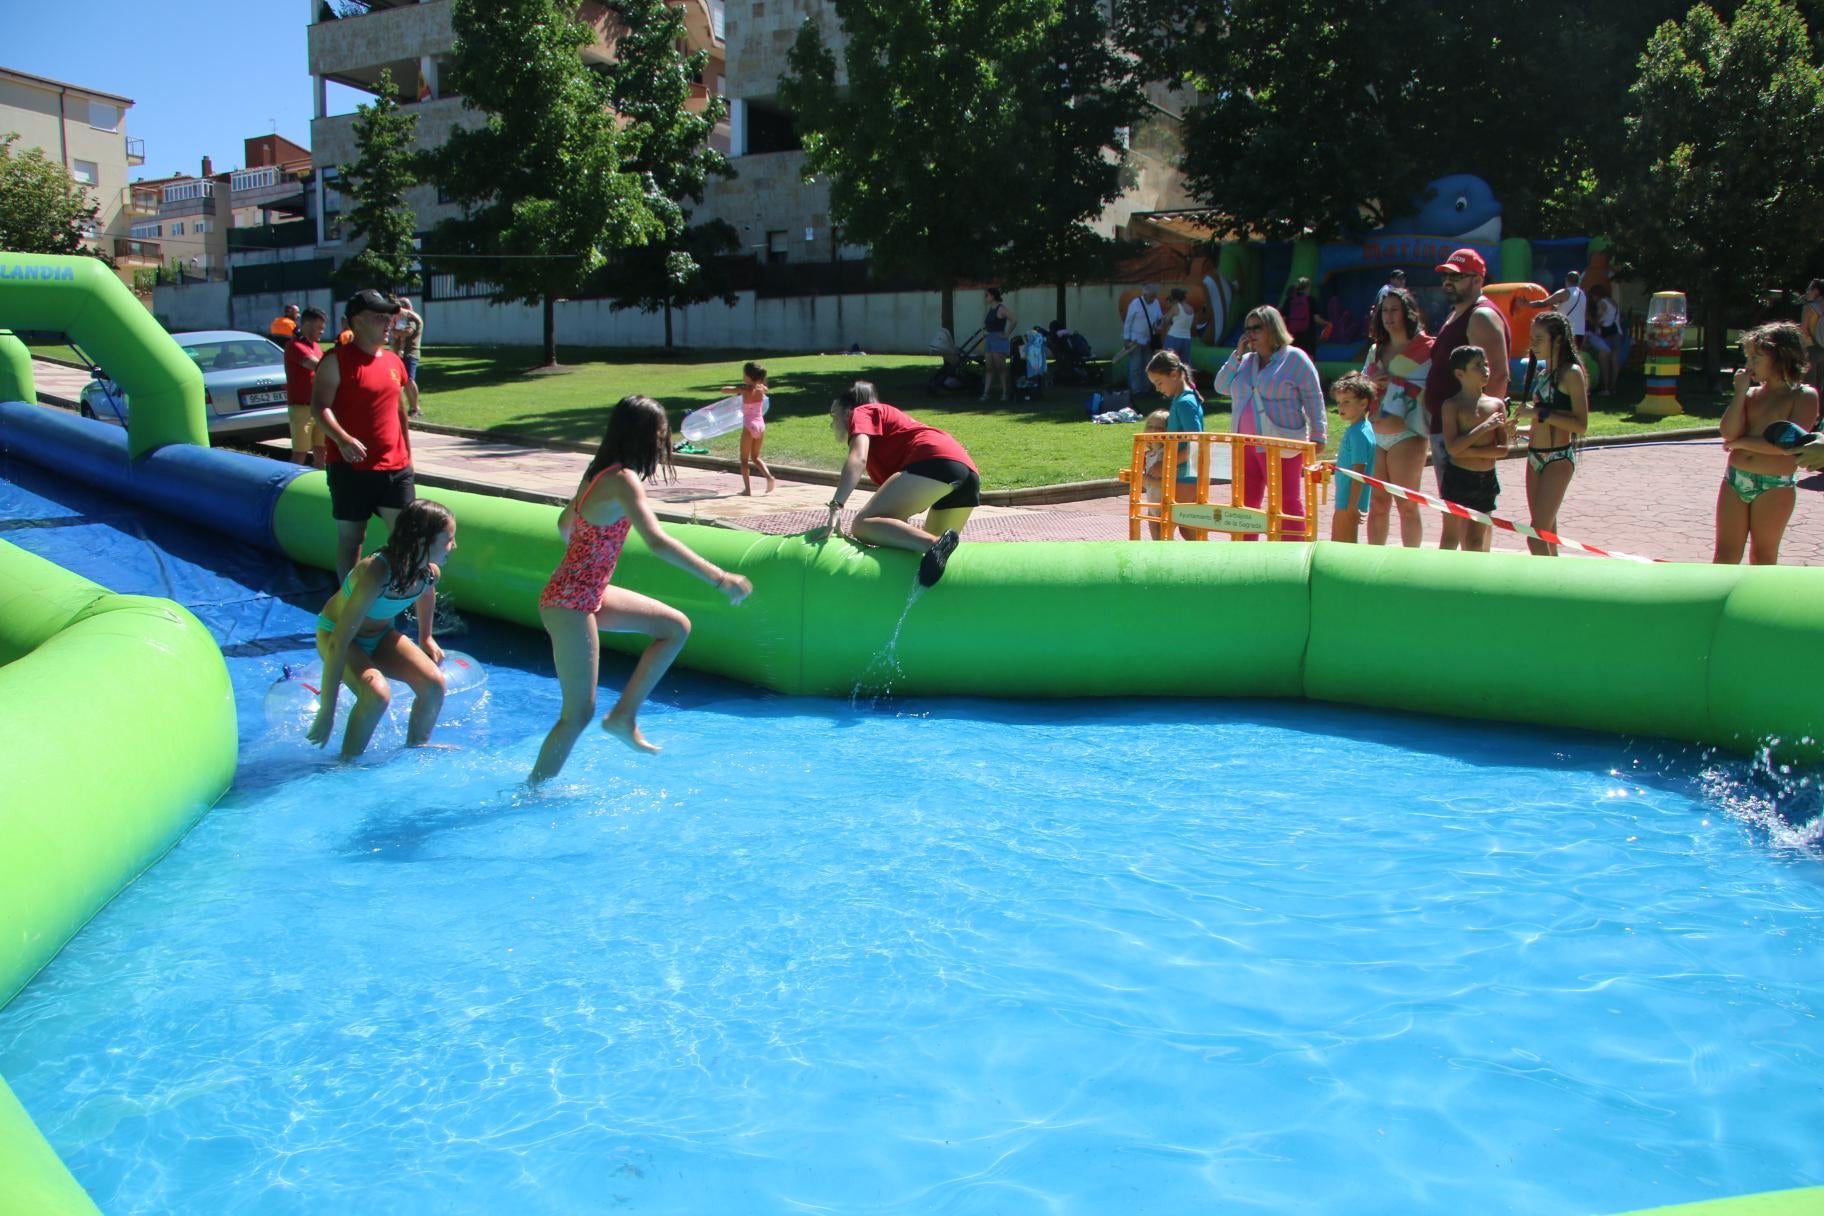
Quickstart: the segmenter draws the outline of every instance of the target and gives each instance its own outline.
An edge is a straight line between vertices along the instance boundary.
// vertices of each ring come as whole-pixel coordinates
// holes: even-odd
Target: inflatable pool
[[[1137,696],[1288,697],[1677,740],[1813,763],[1824,757],[1824,625],[1812,607],[1824,597],[1824,570],[1635,565],[1316,544],[1189,546],[1086,543],[966,546],[940,589],[916,592],[913,557],[789,538],[693,527],[688,543],[718,564],[751,577],[758,592],[737,611],[630,540],[622,566],[626,583],[680,606],[696,624],[682,663],[788,694],[845,694],[889,682],[896,693],[1034,697]],[[0,822],[0,905],[22,934],[0,945],[0,1001],[12,994],[101,906],[178,838],[227,786],[235,766],[235,721],[219,653],[189,615],[171,604],[116,596],[19,551],[0,548],[0,727],[26,758]],[[200,393],[156,349],[162,336],[108,296],[127,295],[113,276],[57,259],[4,256],[33,275],[0,274],[0,322],[72,332],[135,397],[131,433],[32,405],[13,350],[0,363],[0,437],[0,451],[321,568],[332,565],[334,536],[322,474],[202,446]],[[536,597],[559,554],[554,507],[438,491],[462,522],[462,550],[441,584],[463,610],[536,626]],[[84,1211],[88,1202],[0,1085],[0,1209]],[[102,770],[58,743],[58,725],[97,708],[70,702],[108,681],[117,763]],[[1567,657],[1546,669],[1503,657],[1503,644],[1542,622],[1558,627]],[[1824,1198],[1818,1191],[1726,1201],[1692,1213],[1802,1212]],[[1368,622],[1402,622],[1397,644],[1367,644]],[[1181,621],[1165,644],[1158,631],[1104,622]],[[73,850],[63,824],[88,826]]]

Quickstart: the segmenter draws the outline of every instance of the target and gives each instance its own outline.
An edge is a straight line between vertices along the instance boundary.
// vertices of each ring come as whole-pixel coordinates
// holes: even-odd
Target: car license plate
[[[272,390],[243,390],[240,396],[241,408],[246,409],[286,403],[287,393],[283,388]]]

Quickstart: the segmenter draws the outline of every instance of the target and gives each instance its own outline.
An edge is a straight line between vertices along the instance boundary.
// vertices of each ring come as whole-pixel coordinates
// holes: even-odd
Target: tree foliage
[[[0,248],[23,253],[96,256],[112,265],[112,258],[83,244],[85,228],[94,227],[101,206],[86,187],[72,179],[63,166],[47,157],[39,147],[16,149],[17,131],[0,136]]]
[[[1147,76],[1188,88],[1183,164],[1192,193],[1247,227],[1274,239],[1311,233],[1325,239],[1373,226],[1407,210],[1431,180],[1448,173],[1469,172],[1485,179],[1503,202],[1510,230],[1537,232],[1586,217],[1599,173],[1618,152],[1624,94],[1615,66],[1631,60],[1653,26],[1676,11],[1672,0],[1621,0],[1598,8],[1570,0],[1531,0],[1521,13],[1502,5],[1415,6],[1383,0],[1338,5],[1326,0],[1230,0],[1218,9],[1170,0],[1129,0],[1119,6],[1118,37],[1143,64]]]
[[[621,0],[617,7],[625,32],[617,39],[615,64],[607,72],[609,100],[623,121],[623,168],[644,181],[647,204],[662,231],[646,244],[622,253],[609,280],[611,308],[665,312],[666,347],[672,346],[672,308],[719,298],[732,307],[736,300],[714,259],[738,249],[740,240],[733,227],[720,220],[693,226],[690,206],[701,202],[710,178],[735,176],[726,156],[709,145],[710,135],[727,114],[727,102],[711,94],[699,113],[686,108],[694,87],[709,63],[707,49],[685,54],[679,50],[687,35],[684,10],[664,0]]]
[[[1750,303],[1818,249],[1817,201],[1824,192],[1824,79],[1808,28],[1791,0],[1746,0],[1727,22],[1706,4],[1692,7],[1681,22],[1666,21],[1653,33],[1639,62],[1639,77],[1628,91],[1625,146],[1608,223],[1629,264],[1650,269],[1656,288],[1696,291],[1706,305],[1711,370],[1719,368],[1725,309]]]
[[[359,106],[353,126],[358,159],[339,167],[339,189],[355,201],[346,218],[350,234],[365,241],[364,247],[337,269],[338,281],[348,290],[377,286],[383,289],[417,289],[416,217],[406,198],[406,191],[419,183],[413,146],[418,116],[401,112],[390,70],[381,73],[376,101]]]
[[[447,143],[427,158],[429,173],[447,196],[466,209],[465,217],[441,221],[426,242],[432,254],[467,255],[433,264],[453,272],[460,282],[491,285],[496,302],[543,302],[545,363],[555,364],[554,303],[557,296],[574,293],[603,262],[606,251],[638,245],[662,234],[662,226],[653,216],[640,179],[622,166],[627,142],[610,110],[607,83],[581,61],[580,52],[595,36],[567,0],[457,0],[451,17],[456,37],[449,82],[469,107],[488,115],[483,127],[455,131]]]
[[[1107,246],[1091,224],[1121,191],[1118,129],[1132,124],[1141,98],[1129,61],[1110,46],[1097,0],[955,0],[942,4],[881,5],[862,0],[834,0],[845,43],[843,73],[813,20],[802,25],[780,84],[780,100],[796,114],[806,150],[805,172],[829,177],[832,214],[845,239],[869,245],[873,259],[891,268],[918,270],[946,286],[962,279],[1000,277],[1016,282],[1070,275]]]

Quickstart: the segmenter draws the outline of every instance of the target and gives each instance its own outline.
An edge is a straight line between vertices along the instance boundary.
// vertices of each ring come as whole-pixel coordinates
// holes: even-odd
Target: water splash
[[[852,689],[850,697],[851,710],[864,708],[862,701],[866,697],[865,708],[872,710],[879,709],[881,701],[890,699],[895,681],[904,675],[897,651],[901,633],[912,609],[928,589],[914,579],[907,602],[886,643],[868,663]]]
[[[1659,770],[1663,776],[1687,787],[1691,797],[1752,829],[1775,848],[1816,854],[1824,852],[1824,769],[1791,764],[1775,758],[1773,752],[1779,741],[1771,739],[1750,757],[1705,747],[1693,760],[1662,756],[1655,760],[1635,760],[1635,770]],[[1630,774],[1619,771],[1612,775],[1626,779]]]

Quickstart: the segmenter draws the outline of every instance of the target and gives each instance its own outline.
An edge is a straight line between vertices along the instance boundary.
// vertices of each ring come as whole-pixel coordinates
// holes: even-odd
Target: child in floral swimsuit
[[[540,597],[540,617],[550,637],[563,700],[559,719],[546,738],[528,781],[534,787],[560,772],[577,738],[594,714],[601,630],[647,634],[651,638],[614,708],[602,719],[602,729],[639,750],[657,752],[638,730],[636,716],[641,705],[681,651],[690,631],[689,619],[672,606],[610,583],[629,532],[635,529],[654,555],[713,584],[737,605],[752,592],[750,580],[710,564],[663,531],[646,500],[642,484],[663,467],[669,478],[670,431],[664,409],[650,398],[636,395],[623,398],[612,410],[603,441],[586,471],[576,496],[559,517],[558,525],[567,542],[566,551]]]

